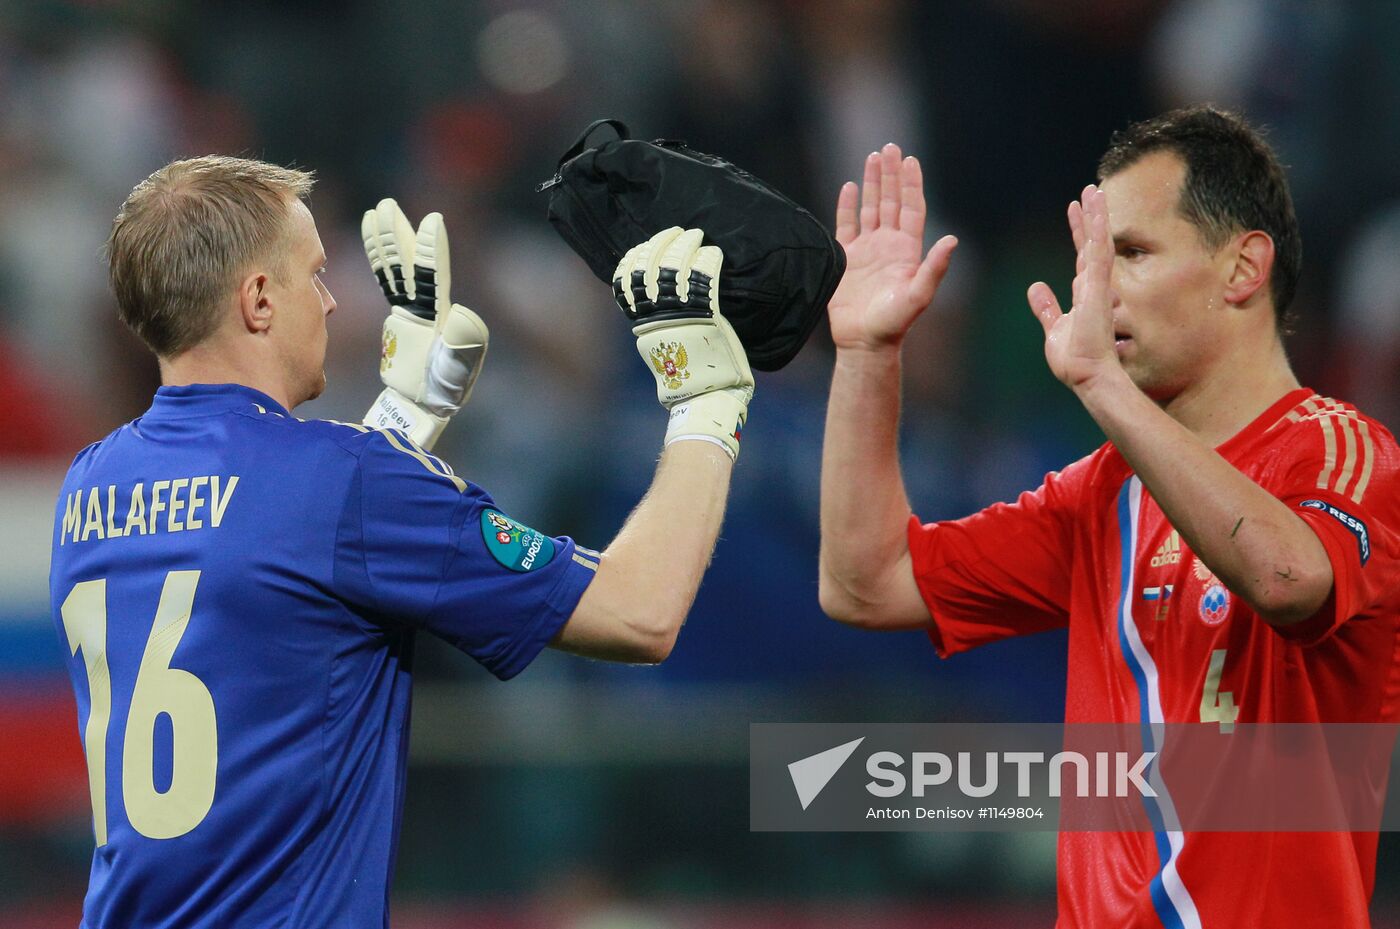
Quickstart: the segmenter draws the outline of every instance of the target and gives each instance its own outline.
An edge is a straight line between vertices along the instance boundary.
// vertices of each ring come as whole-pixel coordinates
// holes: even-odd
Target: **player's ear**
[[[1245,304],[1268,285],[1275,257],[1275,248],[1271,237],[1263,231],[1255,230],[1242,235],[1232,249],[1234,260],[1230,268],[1224,295],[1226,301],[1237,306]]]
[[[254,271],[245,276],[240,283],[238,291],[238,300],[240,316],[243,325],[248,332],[256,334],[265,332],[270,328],[272,317],[272,306],[269,294],[270,277],[266,272]]]

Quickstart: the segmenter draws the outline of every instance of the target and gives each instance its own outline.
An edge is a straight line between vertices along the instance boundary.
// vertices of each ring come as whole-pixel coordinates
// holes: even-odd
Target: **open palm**
[[[861,189],[851,181],[842,187],[837,204],[836,237],[846,251],[847,269],[828,306],[832,337],[838,347],[872,348],[898,344],[920,313],[927,307],[947,269],[957,239],[944,235],[924,257],[922,247],[926,210],[919,162],[912,157],[902,159],[899,147],[891,143],[867,158]]]
[[[1094,184],[1084,187],[1080,200],[1069,204],[1068,219],[1077,255],[1070,311],[1064,312],[1050,287],[1043,282],[1035,282],[1027,292],[1028,302],[1044,328],[1046,358],[1053,374],[1071,389],[1083,386],[1105,371],[1119,367],[1114,341],[1111,279],[1114,256],[1114,244],[1109,231],[1107,202],[1103,191]]]

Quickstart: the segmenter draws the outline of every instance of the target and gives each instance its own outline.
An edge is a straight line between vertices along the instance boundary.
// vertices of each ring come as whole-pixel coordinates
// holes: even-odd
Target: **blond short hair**
[[[273,274],[284,274],[286,244],[290,233],[289,198],[306,198],[315,182],[313,173],[248,159],[211,155],[169,163],[135,187],[115,218],[107,244],[109,276],[122,320],[160,357],[175,356],[207,339],[219,326],[221,309],[240,277],[257,261],[270,260]]]

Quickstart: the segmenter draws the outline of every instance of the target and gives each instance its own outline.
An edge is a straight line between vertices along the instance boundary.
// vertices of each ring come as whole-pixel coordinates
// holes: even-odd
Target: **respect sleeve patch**
[[[483,539],[489,552],[496,561],[509,570],[517,572],[528,572],[548,564],[556,554],[556,543],[552,538],[507,517],[496,509],[486,509],[481,513],[480,521]]]
[[[1309,499],[1298,503],[1299,507],[1317,510],[1327,514],[1340,523],[1356,538],[1359,551],[1360,563],[1364,566],[1369,559],[1371,552],[1368,529],[1364,521],[1324,501],[1316,499]]]

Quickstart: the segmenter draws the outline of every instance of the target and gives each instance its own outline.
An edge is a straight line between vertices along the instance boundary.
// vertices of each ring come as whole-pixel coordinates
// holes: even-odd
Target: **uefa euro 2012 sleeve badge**
[[[556,544],[552,538],[511,519],[494,509],[486,509],[481,513],[480,521],[483,539],[489,552],[496,561],[509,570],[523,573],[542,567],[552,560],[556,551]]]

